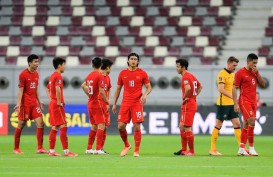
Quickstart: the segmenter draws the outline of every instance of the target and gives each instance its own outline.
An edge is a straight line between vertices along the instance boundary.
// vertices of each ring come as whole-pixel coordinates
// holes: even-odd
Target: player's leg
[[[95,154],[106,154],[100,149],[102,149],[103,137],[105,128],[105,124],[106,123],[102,122],[98,124],[98,127],[96,135],[96,150]]]
[[[108,126],[105,126],[105,128],[103,136],[102,145],[102,149],[105,153],[110,154],[104,150],[105,140],[106,142],[107,132]]]
[[[181,149],[176,152],[172,153],[175,155],[184,155],[188,152],[187,149],[187,142],[186,133],[184,129],[183,120],[183,114],[182,114],[179,125],[180,132],[181,144]]]
[[[75,157],[79,155],[74,153],[70,151],[69,152],[68,143],[67,129],[67,125],[66,123],[61,125],[60,126],[60,138],[62,146],[64,152],[64,156],[73,157]]]
[[[190,126],[186,126],[185,124],[184,128],[186,136],[187,142],[189,148],[189,152],[188,152],[184,155],[189,156],[193,156],[195,155],[194,146],[194,136],[192,132],[192,127]]]
[[[131,148],[131,146],[128,141],[128,134],[126,128],[126,126],[130,121],[131,120],[130,107],[128,106],[121,105],[120,110],[118,116],[118,128],[120,136],[124,144],[124,147],[120,154],[122,157],[126,155]]]
[[[211,155],[222,155],[219,151],[218,153],[216,146],[219,133],[220,130],[222,126],[223,122],[223,120],[221,120],[217,118],[216,117],[215,126],[212,132],[211,139],[211,145],[209,153]]]
[[[94,150],[92,149],[96,136],[97,129],[97,125],[96,124],[92,124],[91,127],[90,132],[89,130],[88,143],[86,153],[87,154],[94,154]]]
[[[134,126],[134,138],[135,144],[134,157],[139,157],[139,153],[142,136],[141,131],[141,123],[135,123],[133,124]]]
[[[186,136],[187,142],[189,148],[189,152],[184,155],[190,156],[194,156],[195,155],[194,146],[194,135],[192,131],[192,127],[195,113],[196,113],[197,107],[196,105],[186,105],[190,108],[189,109],[185,109],[181,110],[183,111],[184,124],[184,128]]]
[[[234,118],[232,118],[231,121],[233,125],[234,131],[234,135],[237,141],[238,145],[239,146],[240,146],[241,138],[240,140],[241,135],[241,131],[240,122],[238,117]]]
[[[20,150],[19,145],[20,147],[20,141],[21,133],[26,123],[26,121],[22,120],[18,120],[18,124],[16,130],[15,128],[14,137],[14,148],[13,152],[16,154],[20,154],[24,153]]]
[[[246,119],[244,117],[242,132],[241,131],[240,145],[238,153],[238,155],[246,156],[250,155],[246,152],[245,147],[246,149],[246,145],[248,134],[248,123]]]
[[[57,134],[59,127],[59,126],[52,126],[52,127],[49,134],[49,149],[50,147],[49,152],[49,156],[62,156],[55,151],[56,139]],[[51,119],[51,123],[52,125],[52,121]]]
[[[247,119],[249,125],[248,128],[248,134],[249,150],[249,154],[253,156],[258,156],[258,154],[255,150],[254,145],[254,136],[255,120],[256,120],[255,117],[251,117]]]

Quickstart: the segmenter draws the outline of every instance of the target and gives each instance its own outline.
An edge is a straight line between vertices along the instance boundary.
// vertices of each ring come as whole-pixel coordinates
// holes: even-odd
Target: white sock
[[[70,151],[67,149],[65,149],[64,152],[66,154]]]
[[[54,153],[56,151],[53,149],[48,150],[51,152],[49,153]]]

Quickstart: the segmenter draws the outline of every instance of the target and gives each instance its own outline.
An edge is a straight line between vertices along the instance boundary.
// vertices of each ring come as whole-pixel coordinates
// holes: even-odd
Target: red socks
[[[141,143],[142,133],[141,135],[141,130],[136,130],[135,132],[134,130],[134,134],[135,148],[135,152],[139,152],[139,148]]]
[[[245,148],[246,143],[247,141],[248,133],[248,129],[243,128],[241,134],[241,141],[240,146],[241,148]]]
[[[185,132],[188,145],[191,153],[194,153],[194,136],[192,132],[193,131],[187,131],[189,132]]]
[[[18,128],[16,128],[14,134],[14,149],[19,149],[20,142],[20,138],[22,130]]]
[[[187,150],[187,141],[186,134],[184,130],[180,130],[181,142],[182,147],[181,150],[183,151]]]
[[[62,146],[64,150],[67,149],[68,149],[68,142],[67,131],[67,127],[62,127],[60,130],[60,138],[62,145]]]
[[[96,135],[96,150],[101,150],[102,148],[102,144],[103,140],[104,130],[100,129],[98,129]]]
[[[41,149],[43,146],[43,141],[44,129],[42,128],[37,128],[36,130],[36,134],[38,145],[38,149]]]
[[[105,129],[103,134],[102,145],[101,144],[102,149],[103,149],[106,139],[107,133],[106,129]]]
[[[87,150],[91,150],[96,137],[96,132],[98,131],[90,130],[89,133],[88,141]]]
[[[56,140],[56,135],[58,131],[56,130],[51,129],[49,136],[49,143],[50,149],[54,149],[55,148]]]
[[[130,145],[128,141],[128,135],[126,129],[125,130],[121,131],[123,130],[119,130],[119,133],[122,140],[123,141],[125,146],[127,147],[131,146]]]
[[[254,145],[254,127],[250,126],[248,126],[247,135],[248,140],[250,148],[251,147],[255,146]]]

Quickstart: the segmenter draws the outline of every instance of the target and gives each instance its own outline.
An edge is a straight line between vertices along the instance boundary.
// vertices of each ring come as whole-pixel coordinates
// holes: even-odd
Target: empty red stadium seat
[[[169,7],[161,7],[160,9],[159,7],[159,12],[160,16],[169,16],[169,11],[170,11]]]
[[[144,48],[143,51],[145,56],[153,56],[154,54],[154,48],[150,47],[146,47],[148,48]]]
[[[60,36],[60,45],[70,45],[71,41],[71,37],[69,36]]]
[[[221,26],[226,26],[227,24],[228,19],[225,17],[216,17],[215,22],[216,20],[216,25]]]
[[[116,34],[116,28],[114,27],[106,27],[105,32],[106,30],[106,35],[109,36],[115,36]]]
[[[45,55],[50,56],[55,56],[56,52],[56,47],[45,47],[44,52],[45,50]]]
[[[140,16],[144,16],[145,17],[147,13],[147,8],[146,7],[136,6],[135,9],[135,15]],[[131,1],[130,3],[132,3]]]
[[[208,7],[207,10],[207,14],[210,16],[218,16],[218,14],[219,8],[217,7]]]
[[[20,55],[21,55],[25,56],[30,55],[32,48],[27,46],[21,46],[19,50],[20,51]]]
[[[142,0],[131,0],[129,1],[131,6],[139,6],[141,1]]]
[[[59,0],[59,4],[63,6],[69,6],[71,4],[71,0]]]
[[[138,27],[129,27],[128,30],[129,35],[138,36],[140,31],[140,28]]]
[[[13,65],[15,65],[17,62],[17,58],[15,57],[6,57],[5,60],[6,64]],[[0,50],[1,50],[1,49],[0,48]]]
[[[193,17],[192,20],[192,25],[195,26],[202,26],[203,24],[203,17],[199,17],[201,16],[197,17]]]
[[[195,44],[196,38],[194,37],[185,37],[184,40],[184,44],[188,46],[195,46]]]
[[[120,47],[119,50],[121,56],[127,56],[130,52],[131,54],[131,49],[132,51],[131,47]]]
[[[6,56],[7,51],[7,47],[3,46],[1,46],[0,49],[0,56]]]
[[[85,36],[84,39],[86,45],[96,45],[96,37],[90,36]]]
[[[10,36],[10,45],[20,45],[21,44],[21,40],[22,40],[21,36]]]
[[[105,56],[105,48],[103,47],[96,47],[94,50],[95,56]]]
[[[96,8],[93,6],[86,6],[85,8],[85,12],[86,16],[92,16],[96,15]],[[92,1],[94,0],[89,0]]]
[[[262,47],[258,49],[258,55],[263,56],[268,56],[269,55],[270,49],[267,47]]]
[[[269,17],[268,21],[268,25],[271,27],[273,27],[273,16],[272,16],[270,17]]]
[[[211,31],[212,31],[211,27],[207,26],[203,26],[202,28],[201,26],[200,32],[201,30],[201,35],[204,36],[210,36],[211,35]]]
[[[16,6],[19,5],[24,5],[24,0],[12,0],[12,4]]]
[[[187,5],[187,4],[189,0],[176,0],[176,5],[180,5],[184,6]]]
[[[196,11],[195,7],[183,7],[183,15],[188,16],[194,16],[196,12]]]
[[[48,36],[52,36],[56,35],[57,27],[55,26],[45,26],[45,34]]]
[[[45,25],[47,20],[47,16],[39,15],[40,16],[35,16],[35,24],[39,26],[44,26]]]
[[[81,26],[82,24],[82,17],[80,16],[75,16],[71,17],[71,25],[76,26]]]
[[[180,47],[170,47],[168,50],[169,55],[172,56],[179,56],[180,54]]]
[[[72,33],[78,32],[79,35],[90,35],[92,31],[92,27],[89,27],[85,26],[83,27],[77,28],[75,32]]]
[[[214,61],[214,59],[210,57],[202,57],[201,60],[202,65],[212,65]]]
[[[223,0],[223,5],[226,6],[233,6],[234,4],[234,0]]]
[[[44,45],[45,43],[45,38],[42,36],[35,36],[34,35],[33,40],[34,45]]]
[[[146,38],[144,37],[136,37],[135,40],[135,45],[144,46],[145,46],[146,40]]]
[[[121,14],[121,8],[119,7],[111,7],[110,11],[111,9],[111,16],[120,16]]]
[[[219,37],[215,36],[216,37],[209,37],[208,42],[209,44],[207,45],[212,46],[219,46],[220,45],[220,41]]]
[[[107,17],[103,16],[97,16],[95,17],[96,25],[101,26],[99,25],[103,26],[106,26],[107,22]]]
[[[163,35],[164,28],[160,26],[156,26],[154,27],[153,28],[153,35],[159,36]]]
[[[27,35],[25,36],[29,35],[32,35],[32,27],[28,26],[22,26],[21,29],[21,34],[23,35]]]
[[[268,36],[273,36],[273,28],[271,27],[267,27],[265,30],[265,35]]]
[[[106,0],[106,4],[109,6],[116,6],[117,2],[117,0]]]
[[[70,46],[69,49],[69,55],[75,56],[79,56],[81,49],[81,47],[79,46]]]
[[[164,58],[160,57],[155,57],[157,58],[153,58],[152,61],[154,65],[163,65],[164,61]]]
[[[179,17],[168,17],[167,21],[169,26],[177,26],[179,22]]]
[[[70,35],[79,35],[80,33],[80,28],[75,26],[71,26],[73,27],[69,27],[68,30]]]
[[[91,64],[91,60],[90,56],[80,56],[79,60],[81,65],[90,65]]]
[[[70,6],[63,6],[61,7],[62,13],[62,15],[72,16],[73,12],[73,8]]]
[[[267,58],[267,62],[266,60],[267,65],[273,65],[273,58]]]
[[[109,39],[111,47],[112,46],[119,46],[120,45],[120,41],[119,37],[113,36],[112,35]]]
[[[159,36],[159,45],[162,46],[169,46],[170,44],[170,39],[167,37],[163,36]]]
[[[8,35],[9,31],[9,27],[7,26],[1,26],[0,31],[0,35],[4,35],[2,36],[7,35]]]
[[[39,15],[47,15],[48,14],[48,10],[49,10],[47,6],[37,6],[36,11],[38,16]]]
[[[204,48],[202,47],[193,47],[192,50],[194,56],[203,56],[203,54]]]
[[[154,24],[154,17],[148,16],[149,17],[145,17],[144,20],[144,25],[147,26],[153,26]]]
[[[15,25],[21,26],[22,24],[23,16],[12,16],[11,19],[12,24]]]
[[[119,19],[120,25],[126,26],[130,26],[131,18],[132,17],[125,16],[124,17],[120,17]]]
[[[41,5],[47,5],[48,0],[38,0],[40,1],[36,1],[36,3],[38,6]]]
[[[204,6],[209,6],[210,4],[210,0],[199,0],[199,5]]]
[[[176,27],[176,31],[177,35],[183,36],[187,36],[188,28],[186,27]]]
[[[13,8],[13,15],[24,16],[24,6],[20,6],[22,5],[18,6],[13,6],[12,10]]]

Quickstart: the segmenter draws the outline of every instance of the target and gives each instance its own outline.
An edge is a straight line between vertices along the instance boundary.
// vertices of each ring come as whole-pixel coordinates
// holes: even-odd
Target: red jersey
[[[197,88],[201,86],[200,82],[198,81],[194,75],[189,72],[186,72],[182,77],[181,87],[182,89],[182,95],[186,94],[185,93],[185,86],[189,84],[191,88],[191,89],[188,94],[187,96],[188,100],[188,102],[194,101],[195,102],[196,102],[197,90]]]
[[[47,87],[49,89],[50,93],[50,97],[52,100],[56,100],[57,102],[56,91],[56,86],[59,86],[61,89],[61,103],[64,103],[63,87],[63,82],[62,75],[60,73],[56,72],[54,72],[50,77]]]
[[[142,95],[142,88],[144,84],[146,84],[150,83],[147,73],[143,70],[139,68],[138,67],[135,71],[131,71],[128,69],[122,70],[119,75],[117,85],[121,86],[125,85],[124,86],[123,100],[122,103],[129,103],[133,104],[139,102],[140,99]]]
[[[103,74],[103,76],[104,82],[103,80],[104,84],[103,87],[107,98],[109,98],[109,92],[112,86],[111,83],[110,77],[108,75],[104,76]],[[100,94],[100,99],[103,100],[101,95]]]
[[[256,104],[256,89],[258,81],[256,74],[252,71],[248,70],[244,67],[245,68],[242,68],[236,72],[235,77],[234,84],[235,86],[240,88],[240,95],[239,100],[244,102],[246,101],[251,103]]]
[[[97,71],[93,71],[87,76],[86,80],[86,84],[88,88],[89,98],[89,105],[93,108],[100,108],[101,103],[103,102],[105,102],[100,99],[100,96],[101,98],[99,88],[104,88],[104,77],[101,73]]]
[[[18,86],[19,88],[23,87],[24,88],[22,97],[21,104],[23,106],[25,105],[32,106],[37,104],[36,98],[36,94],[38,85],[39,75],[37,71],[36,70],[32,73],[27,69],[26,69],[22,71],[19,76],[19,82]]]

